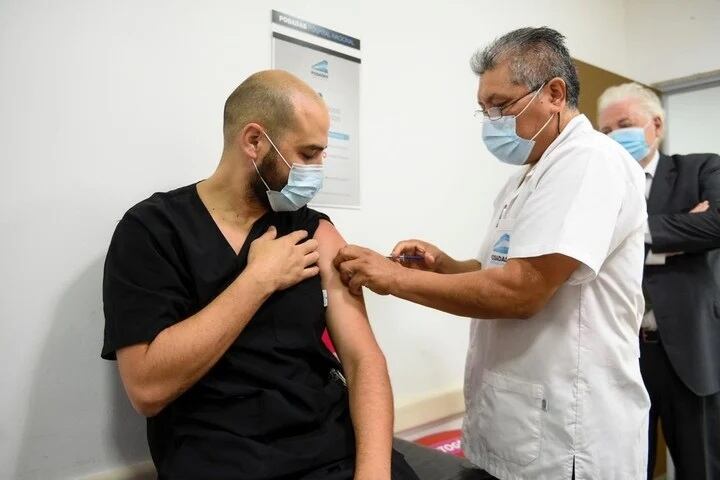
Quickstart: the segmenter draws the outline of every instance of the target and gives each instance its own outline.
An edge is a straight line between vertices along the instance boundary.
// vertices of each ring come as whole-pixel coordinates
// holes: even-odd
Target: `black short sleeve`
[[[103,295],[105,322],[104,344],[101,355],[104,359],[114,360],[116,350],[130,345],[152,341],[162,330],[183,319],[189,310],[190,296],[178,264],[175,260],[171,242],[150,231],[139,218],[129,212],[118,224],[111,241],[104,268]]]
[[[297,212],[294,217],[290,230],[301,229],[305,229],[308,233],[309,238],[313,237],[318,227],[321,220],[325,220],[332,223],[331,219],[326,214],[306,207]]]

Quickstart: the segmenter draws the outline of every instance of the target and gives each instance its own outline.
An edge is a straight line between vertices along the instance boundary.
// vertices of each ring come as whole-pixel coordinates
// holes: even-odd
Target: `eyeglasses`
[[[525,94],[518,98],[509,102],[504,105],[500,106],[491,107],[487,109],[479,109],[475,110],[474,115],[475,117],[479,117],[493,121],[499,120],[503,115],[503,111],[510,107],[529,95],[533,93],[537,94],[543,87],[545,84],[544,82],[541,86],[536,89],[532,89]]]

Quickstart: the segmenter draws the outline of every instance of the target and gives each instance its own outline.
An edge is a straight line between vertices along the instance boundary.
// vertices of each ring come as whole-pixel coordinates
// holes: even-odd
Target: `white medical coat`
[[[494,214],[478,258],[483,269],[502,267],[508,259],[535,257],[557,253],[579,260],[580,266],[538,314],[528,319],[472,320],[465,378],[466,414],[463,429],[465,454],[471,461],[501,479],[553,480],[570,479],[574,461],[577,480],[640,480],[646,476],[649,398],[640,375],[638,335],[644,303],[641,287],[644,253],[644,227],[646,219],[645,178],[640,166],[617,142],[594,130],[584,115],[573,118],[533,168],[524,167],[510,178],[494,203]]]

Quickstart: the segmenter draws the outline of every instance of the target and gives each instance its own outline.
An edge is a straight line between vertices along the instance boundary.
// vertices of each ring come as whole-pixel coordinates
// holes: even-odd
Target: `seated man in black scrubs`
[[[106,258],[103,291],[106,323],[102,358],[117,360],[122,381],[134,408],[146,417],[151,454],[161,479],[417,479],[401,454],[392,448],[393,402],[385,361],[369,326],[362,298],[348,294],[331,262],[345,242],[325,215],[305,207],[322,183],[322,161],[328,138],[329,118],[327,108],[317,93],[297,78],[283,71],[265,71],[250,76],[226,100],[224,115],[224,150],[217,170],[206,180],[168,192],[155,194],[131,208],[118,223]],[[342,364],[324,347],[320,337],[327,325]]]

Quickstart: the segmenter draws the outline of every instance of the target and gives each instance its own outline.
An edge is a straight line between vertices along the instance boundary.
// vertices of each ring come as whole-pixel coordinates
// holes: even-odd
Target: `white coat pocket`
[[[543,386],[519,380],[490,371],[485,371],[476,404],[477,411],[472,413],[477,423],[476,427],[488,452],[506,461],[525,466],[537,459],[541,448],[543,419],[547,406]]]

